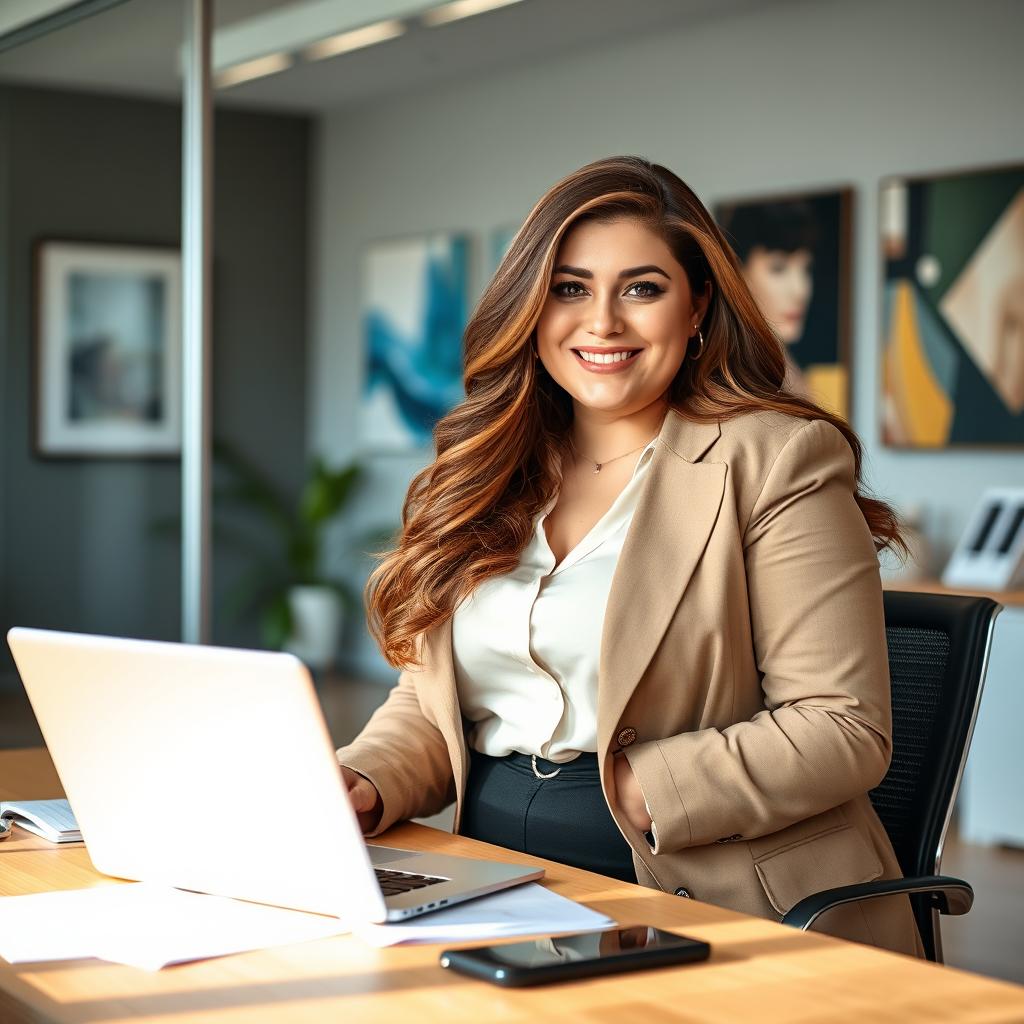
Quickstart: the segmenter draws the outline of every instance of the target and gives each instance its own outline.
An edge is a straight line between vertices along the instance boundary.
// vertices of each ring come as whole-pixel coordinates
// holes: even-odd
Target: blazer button
[[[637,739],[637,731],[632,727],[627,726],[621,729],[617,735],[617,741],[620,747],[625,747],[631,744]]]
[[[691,894],[686,888],[680,887],[675,889],[674,894],[677,896],[687,898],[692,898]]]

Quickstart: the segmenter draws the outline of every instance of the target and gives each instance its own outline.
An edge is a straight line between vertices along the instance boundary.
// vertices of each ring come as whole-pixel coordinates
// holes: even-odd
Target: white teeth
[[[604,353],[593,353],[579,350],[579,354],[585,361],[595,363],[611,363],[620,362],[630,357],[634,353],[624,352],[619,352],[610,354]]]

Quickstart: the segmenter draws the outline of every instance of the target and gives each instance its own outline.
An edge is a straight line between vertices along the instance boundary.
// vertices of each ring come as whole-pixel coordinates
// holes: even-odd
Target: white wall
[[[321,123],[314,213],[318,228],[310,388],[310,445],[338,459],[356,453],[353,438],[362,367],[360,328],[360,253],[369,240],[439,229],[471,231],[484,244],[490,227],[522,219],[536,198],[561,176],[592,159],[623,153],[640,154],[672,167],[710,206],[722,197],[848,184],[855,188],[853,314],[853,424],[867,444],[866,483],[899,506],[923,503],[941,555],[955,541],[981,489],[994,484],[1024,485],[1024,453],[974,451],[918,454],[881,448],[878,425],[879,269],[876,243],[877,181],[892,173],[918,174],[1024,160],[1024,77],[1020,43],[1024,35],[1024,5],[1014,0],[790,3],[650,38],[641,37],[642,5],[638,3],[638,36],[613,47],[337,113]],[[408,481],[424,459],[377,458],[362,512],[368,520],[397,517]],[[357,661],[364,669],[389,671],[364,636]],[[474,295],[479,293],[487,257],[480,244]]]

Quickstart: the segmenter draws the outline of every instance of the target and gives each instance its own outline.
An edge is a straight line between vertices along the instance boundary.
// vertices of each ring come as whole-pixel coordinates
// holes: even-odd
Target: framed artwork
[[[786,387],[842,418],[849,419],[850,400],[849,334],[850,330],[850,236],[852,189],[722,201],[715,206],[715,216],[743,265],[745,279],[762,313],[784,343],[787,357]]]
[[[953,446],[1007,446],[1024,444],[1024,165],[922,178],[890,178],[882,182],[880,192],[880,228],[883,269],[882,437],[888,446],[916,449],[942,449]]]
[[[35,450],[43,457],[109,457],[176,456],[180,451],[181,417],[181,272],[179,251],[173,249],[49,240],[35,244]]]
[[[364,295],[365,375],[361,397],[360,438],[363,447],[369,450],[401,452],[430,446],[434,424],[463,398],[463,334],[468,318],[468,236],[440,233],[375,243],[367,248],[364,267]]]

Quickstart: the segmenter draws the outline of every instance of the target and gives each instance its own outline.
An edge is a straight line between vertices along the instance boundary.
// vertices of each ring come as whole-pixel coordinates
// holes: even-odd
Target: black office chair
[[[905,877],[834,888],[805,897],[782,918],[782,922],[806,930],[825,911],[843,904],[894,893],[908,893],[928,960],[943,962],[938,913],[957,915],[968,913],[973,903],[973,890],[966,881],[939,875],[944,841],[967,756],[988,665],[995,619],[1003,606],[988,598],[886,591],[884,602],[893,709],[893,753],[889,771],[880,785],[869,793],[872,803],[886,829]]]

